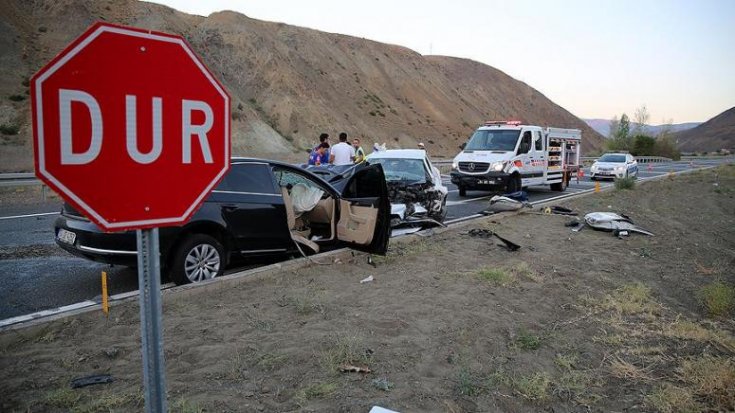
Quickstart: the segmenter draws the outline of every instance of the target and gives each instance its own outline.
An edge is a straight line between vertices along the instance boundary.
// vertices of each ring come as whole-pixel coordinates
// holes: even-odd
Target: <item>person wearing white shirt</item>
[[[340,142],[330,148],[330,163],[336,165],[349,165],[353,163],[354,158],[355,154],[355,150],[353,146],[347,143],[347,134],[343,131],[339,136]]]

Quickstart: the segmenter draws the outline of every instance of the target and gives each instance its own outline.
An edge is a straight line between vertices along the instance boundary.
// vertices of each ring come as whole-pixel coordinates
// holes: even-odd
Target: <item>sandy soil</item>
[[[634,190],[610,192],[570,201],[564,204],[582,213],[597,211],[624,212],[657,236],[633,235],[623,240],[588,228],[576,234],[564,227],[567,217],[530,214],[486,220],[409,243],[393,243],[387,257],[376,258],[377,267],[370,266],[363,255],[342,264],[320,265],[212,289],[191,290],[179,296],[167,296],[164,305],[165,340],[169,401],[173,411],[319,411],[366,412],[375,404],[403,412],[544,411],[694,411],[735,409],[735,325],[731,319],[735,256],[735,165],[719,169],[641,185]],[[109,321],[97,312],[67,319],[39,328],[0,334],[0,411],[133,411],[142,409],[141,366],[137,304],[114,306]],[[490,240],[468,236],[468,229],[489,228],[523,245],[518,252],[509,252]],[[115,383],[71,390],[70,379],[95,373],[112,374]],[[369,369],[370,373],[340,372],[343,364]],[[371,274],[375,281],[363,284],[359,281]]]

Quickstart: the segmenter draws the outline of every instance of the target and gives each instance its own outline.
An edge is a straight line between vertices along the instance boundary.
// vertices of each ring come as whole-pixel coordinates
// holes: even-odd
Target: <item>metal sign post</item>
[[[138,272],[140,299],[140,313],[145,403],[145,412],[150,413],[164,413],[168,411],[167,406],[162,333],[162,310],[159,251],[159,237],[158,228],[137,230]]]

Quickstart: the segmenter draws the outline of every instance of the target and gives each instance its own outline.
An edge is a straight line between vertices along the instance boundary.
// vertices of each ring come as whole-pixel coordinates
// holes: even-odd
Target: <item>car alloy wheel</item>
[[[218,239],[206,234],[189,234],[182,239],[175,249],[170,259],[170,266],[169,277],[178,285],[200,282],[220,276],[226,267],[228,254],[225,248]]]
[[[200,244],[191,249],[186,257],[184,269],[187,278],[192,282],[197,282],[216,277],[219,272],[221,264],[221,258],[219,253],[214,246],[207,244]]]

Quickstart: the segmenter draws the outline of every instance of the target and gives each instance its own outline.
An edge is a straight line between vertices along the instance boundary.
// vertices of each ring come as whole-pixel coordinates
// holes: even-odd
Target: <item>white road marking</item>
[[[21,218],[36,217],[40,216],[57,215],[60,213],[58,212],[47,212],[49,213],[45,213],[29,214],[12,216],[0,217],[0,220],[17,219]]]
[[[490,198],[495,195],[490,195],[486,196],[474,198],[473,198],[460,201],[447,201],[447,206],[449,206],[467,203],[485,199]]]

